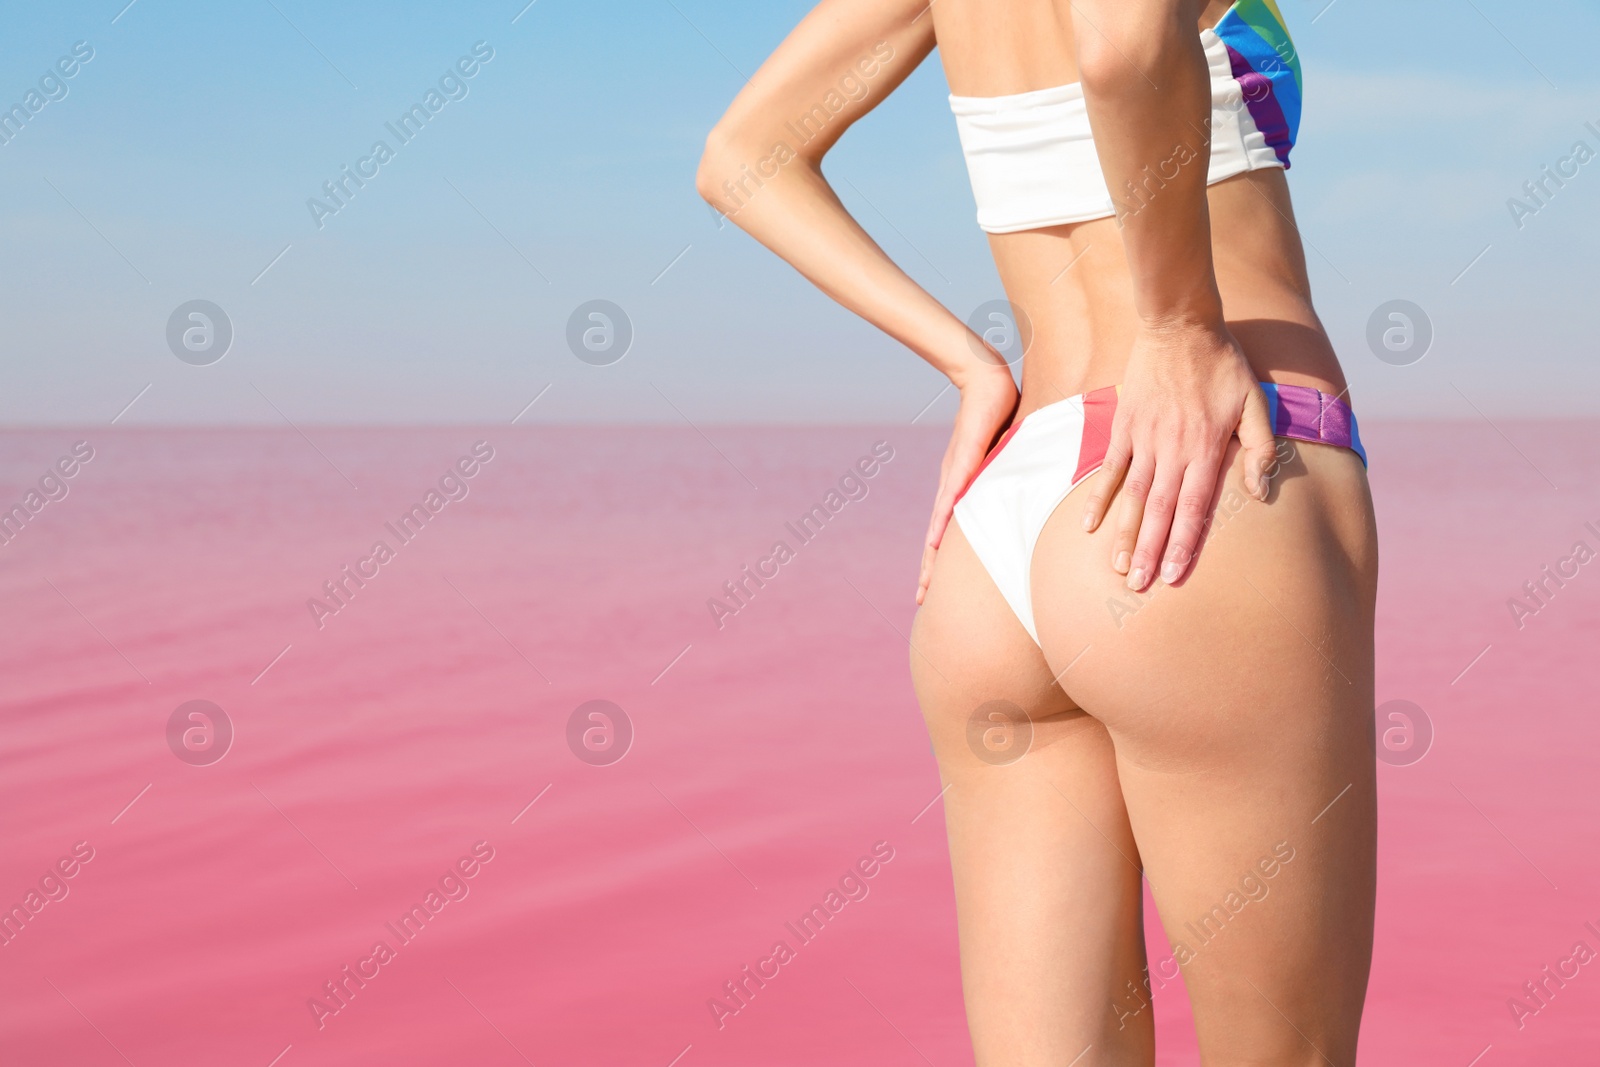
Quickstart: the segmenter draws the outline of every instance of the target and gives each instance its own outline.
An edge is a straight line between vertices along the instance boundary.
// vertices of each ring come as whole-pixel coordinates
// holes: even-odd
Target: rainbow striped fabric
[[[1299,57],[1282,15],[1274,0],[1237,0],[1212,29],[1227,48],[1234,78],[1240,85],[1249,114],[1286,169],[1299,126],[1302,98],[1302,75]]]

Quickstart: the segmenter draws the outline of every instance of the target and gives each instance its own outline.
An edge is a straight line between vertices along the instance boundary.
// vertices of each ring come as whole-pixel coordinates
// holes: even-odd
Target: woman
[[[936,0],[823,0],[759,70],[709,137],[697,184],[705,197],[839,302],[897,338],[950,378],[961,397],[927,539],[912,640],[912,675],[943,775],[968,1020],[980,1065],[1152,1064],[1150,991],[1184,973],[1205,1064],[1352,1064],[1371,955],[1376,824],[1371,722],[1376,541],[1364,462],[1340,367],[1314,311],[1284,174],[1299,114],[1300,65],[1272,0],[1075,0]],[[1009,298],[1033,323],[1019,397],[1004,361],[890,261],[844,209],[819,170],[825,151],[928,56],[937,40],[984,230]],[[1173,949],[1152,966],[1143,941],[1141,872],[1148,882]]]

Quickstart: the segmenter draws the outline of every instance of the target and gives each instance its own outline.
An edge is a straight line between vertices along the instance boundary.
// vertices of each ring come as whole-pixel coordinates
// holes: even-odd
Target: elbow
[[[1086,40],[1081,44],[1079,57],[1080,79],[1085,94],[1101,98],[1124,97],[1138,83],[1142,81],[1141,68],[1134,57],[1124,52],[1120,52],[1104,36],[1094,35],[1092,41]]]
[[[1164,75],[1181,55],[1194,29],[1178,17],[1158,19],[1154,24],[1131,17],[1105,18],[1098,30],[1091,30],[1080,38],[1078,57],[1081,83],[1086,93],[1104,97],[1122,97],[1148,90],[1167,81]]]
[[[729,138],[721,122],[708,135],[696,171],[695,186],[698,193],[706,202],[720,209],[718,201],[722,194],[721,184],[725,181],[729,161],[734,155]]]
[[[817,171],[827,146],[819,146],[816,152],[791,149],[784,133],[763,119],[729,113],[706,136],[706,142],[694,174],[694,189],[708,203],[731,219],[761,189],[789,170]]]
[[[728,211],[730,191],[738,182],[742,171],[758,157],[752,146],[759,140],[759,131],[731,110],[721,118],[708,134],[697,168],[695,183],[698,194],[719,211]]]
[[[807,168],[816,168],[822,152],[813,154],[791,148],[780,131],[764,121],[744,121],[738,117],[724,116],[708,135],[697,167],[695,184],[698,194],[714,207],[730,216],[760,188],[778,178],[783,170],[797,164]]]

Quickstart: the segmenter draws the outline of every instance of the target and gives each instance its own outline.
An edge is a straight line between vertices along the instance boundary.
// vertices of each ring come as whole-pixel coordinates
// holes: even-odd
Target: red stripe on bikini
[[[1111,386],[1089,392],[1083,397],[1084,425],[1079,452],[1079,461],[1072,480],[1074,486],[1102,465],[1110,443],[1112,424],[1118,401],[1117,387]]]

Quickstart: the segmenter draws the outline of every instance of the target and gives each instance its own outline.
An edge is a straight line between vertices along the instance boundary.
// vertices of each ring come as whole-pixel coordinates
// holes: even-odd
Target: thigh
[[[1092,536],[1079,529],[1074,499],[1052,516],[1035,557],[1033,574],[1036,623],[1051,662],[1082,654],[1067,683],[1069,694],[1104,723],[1115,745],[1119,780],[1153,894],[1193,1003],[1202,1054],[1207,1064],[1353,1062],[1371,950],[1376,828],[1372,725],[1372,644],[1377,550],[1364,472],[1354,454],[1332,447],[1280,441],[1281,465],[1270,502],[1259,504],[1244,494],[1236,444],[1221,486],[1217,516],[1190,577],[1136,597],[1109,568],[1109,525]]]
[[[1150,1014],[1145,1008],[1139,859],[1119,786],[1113,749],[1104,727],[1068,701],[1039,650],[998,592],[956,523],[952,523],[938,556],[927,597],[912,629],[913,678],[940,766],[957,904],[964,991],[978,1065],[1071,1064],[1090,1046],[1099,1050],[1089,1063],[1148,1065],[1154,1053]]]

